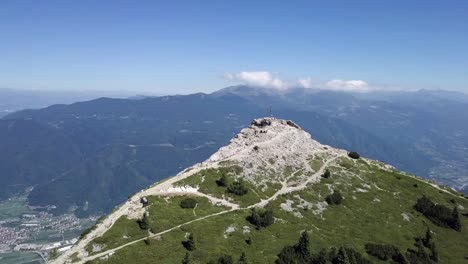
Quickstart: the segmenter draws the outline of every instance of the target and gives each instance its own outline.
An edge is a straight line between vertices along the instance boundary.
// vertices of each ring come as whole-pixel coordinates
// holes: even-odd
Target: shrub
[[[287,246],[282,249],[282,251],[278,254],[278,258],[276,262],[278,264],[300,263],[306,263],[304,262],[299,262],[298,259],[298,255],[296,252],[294,247],[292,246]]]
[[[270,209],[258,212],[257,211],[256,209],[253,209],[250,216],[247,217],[247,221],[256,226],[257,229],[259,229],[267,227],[274,223],[273,211]]]
[[[182,261],[182,264],[190,264],[191,262],[190,253],[188,252],[187,251]]]
[[[182,242],[183,246],[189,251],[192,251],[196,249],[196,246],[195,239],[192,233],[191,232],[187,240]]]
[[[278,256],[277,264],[296,263],[309,263],[310,257],[310,252],[309,248],[310,240],[307,231],[303,231],[300,237],[298,242],[293,246],[288,246],[284,247]]]
[[[342,200],[343,198],[340,192],[338,191],[334,191],[333,194],[329,195],[325,198],[326,202],[331,205],[338,205],[342,203]]]
[[[329,178],[331,175],[330,171],[328,170],[330,169],[326,169],[324,173],[322,175],[323,178]]]
[[[216,179],[216,184],[220,187],[227,187],[228,185],[228,179],[226,175],[224,173],[217,181]]]
[[[149,228],[149,221],[147,213],[145,213],[142,218],[143,219],[137,220],[137,224],[139,225],[140,229],[144,230],[148,230]]]
[[[421,213],[427,218],[435,224],[444,227],[448,227],[453,229],[457,231],[461,231],[461,223],[459,218],[459,214],[456,206],[451,210],[447,207],[443,205],[433,203],[427,196],[423,196],[419,198],[414,206],[415,210]]]
[[[368,243],[366,244],[365,245],[365,249],[368,254],[372,256],[374,256],[380,259],[381,260],[386,261],[390,259],[396,258],[397,256],[401,255],[401,253],[398,248],[392,245],[380,244]]]
[[[233,260],[232,256],[224,254],[225,255],[220,256],[216,261],[209,261],[208,264],[232,264],[234,263]]]
[[[356,152],[353,151],[348,153],[348,157],[352,158],[353,159],[359,159],[360,157],[360,155]]]
[[[357,251],[352,248],[345,247],[341,247],[337,250],[336,248],[326,249],[322,249],[319,253],[315,254],[310,254],[309,247],[309,240],[307,232],[303,232],[299,240],[296,244],[292,246],[288,246],[284,247],[278,255],[278,259],[276,261],[277,264],[307,264],[311,263],[318,264],[339,263],[354,264],[370,264],[373,263],[366,259]]]
[[[237,260],[237,264],[246,264],[248,263],[247,258],[245,252],[242,252],[242,253],[238,261]]]
[[[187,209],[188,208],[195,208],[195,207],[197,203],[197,201],[195,199],[191,198],[187,198],[183,199],[180,203],[180,207]]]
[[[245,184],[242,180],[238,180],[229,185],[227,189],[228,192],[238,196],[241,196],[247,194],[248,191],[246,187],[245,188]]]

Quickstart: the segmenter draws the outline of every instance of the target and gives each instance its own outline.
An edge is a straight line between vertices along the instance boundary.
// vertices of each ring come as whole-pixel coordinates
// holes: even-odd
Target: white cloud
[[[373,90],[376,88],[371,86],[364,80],[346,80],[336,79],[325,82],[314,82],[310,77],[287,81],[281,79],[270,72],[266,71],[244,71],[237,73],[226,73],[224,78],[250,86],[283,90],[290,88],[298,88],[317,89],[341,91],[358,92],[364,92]]]
[[[332,90],[345,91],[349,91],[362,92],[371,90],[371,88],[368,83],[362,80],[342,80],[336,79],[327,82],[324,88]]]
[[[275,76],[269,72],[265,71],[257,71],[249,72],[246,71],[234,74],[229,74],[231,73],[225,75],[228,79],[241,82],[247,85],[266,88],[283,89],[287,89],[288,87],[287,83]]]
[[[297,82],[299,86],[299,87],[308,88],[313,88],[314,83],[313,82],[311,78],[306,78],[302,79],[299,79]]]

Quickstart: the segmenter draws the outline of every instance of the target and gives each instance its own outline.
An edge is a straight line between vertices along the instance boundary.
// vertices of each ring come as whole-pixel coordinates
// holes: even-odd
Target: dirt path
[[[256,206],[263,207],[280,195],[304,189],[309,183],[318,181],[326,166],[335,159],[343,155],[343,151],[326,147],[311,139],[310,135],[301,129],[293,128],[284,121],[272,119],[272,125],[267,128],[261,128],[251,127],[243,130],[237,136],[232,139],[230,144],[220,149],[207,160],[197,164],[162,182],[157,183],[137,193],[126,202],[109,215],[100,223],[96,224],[95,229],[73,247],[50,263],[63,264],[70,260],[71,256],[77,253],[79,258],[83,260],[79,263],[106,255],[139,241],[133,241],[117,248],[89,256],[85,248],[92,240],[103,235],[121,217],[126,216],[133,219],[141,217],[145,210],[140,203],[140,199],[147,196],[190,195],[205,197],[215,204],[220,204],[231,209],[215,214],[196,219],[154,235],[163,234],[183,225],[232,211],[249,209]],[[265,163],[269,157],[276,158],[279,162],[270,165],[280,168],[290,165],[303,168],[296,171],[289,177],[282,182],[278,179],[282,184],[281,189],[267,199],[246,208],[242,208],[237,204],[199,192],[195,187],[176,187],[174,184],[203,170],[211,168],[219,168],[219,163],[223,161],[250,161],[254,158],[257,165]],[[308,155],[325,151],[332,155],[322,166],[322,167],[298,186],[288,186],[288,181],[302,171],[304,176],[311,171],[308,161]],[[255,145],[263,151],[261,155],[255,155],[252,151]],[[255,174],[257,171],[248,171],[246,166],[244,174]]]
[[[228,213],[233,211],[240,210],[238,209],[230,209],[232,210],[227,210],[216,213],[195,219],[184,223],[173,227],[169,229],[156,233],[140,239],[135,240],[120,246],[100,253],[86,257],[83,259],[74,263],[79,263],[79,264],[99,258],[105,256],[109,254],[113,254],[114,252],[133,244],[140,242],[148,238],[150,238],[162,235],[167,233],[173,230],[192,223],[216,216]]]
[[[272,196],[269,198],[265,200],[260,201],[260,202],[250,206],[247,208],[261,207],[265,207],[270,201],[275,200],[278,196],[292,192],[302,190],[306,188],[308,184],[314,181],[319,181],[321,176],[324,172],[326,168],[329,164],[335,160],[340,157],[342,157],[345,155],[338,155],[326,161],[317,172],[316,172],[305,181],[299,185],[297,186],[287,186],[287,182],[283,182],[283,187],[279,190]]]
[[[218,167],[218,163],[204,164],[203,162],[195,165],[189,170],[185,170],[173,177],[139,192],[133,196],[116,210],[104,218],[101,222],[96,224],[94,230],[92,231],[82,239],[77,242],[71,249],[65,252],[56,259],[48,262],[52,264],[62,264],[67,262],[73,254],[77,253],[80,258],[86,257],[87,253],[85,247],[94,239],[103,235],[106,231],[110,229],[119,218],[126,215],[130,215],[136,210],[133,208],[141,208],[140,199],[143,197],[151,195],[154,193],[163,193],[166,195],[172,193],[163,192],[173,186],[172,184],[188,177],[198,172],[207,168],[214,168]],[[232,204],[226,201],[222,203],[230,208]],[[213,198],[209,200],[218,203],[220,199]]]
[[[282,188],[269,198],[253,205],[243,208],[242,208],[237,204],[232,203],[225,200],[213,197],[200,192],[195,192],[191,194],[208,198],[208,199],[214,203],[220,203],[228,207],[231,207],[231,209],[212,214],[189,221],[158,233],[152,234],[146,237],[132,241],[118,247],[99,253],[89,256],[82,257],[81,260],[74,263],[84,263],[113,253],[121,249],[149,238],[159,236],[167,233],[173,230],[189,224],[220,215],[239,210],[247,210],[254,207],[265,207],[270,201],[275,200],[278,196],[292,192],[305,189],[309,183],[319,180],[324,171],[329,164],[338,158],[345,155],[338,155],[327,160],[318,171],[317,171],[301,184],[297,186],[287,186],[287,179],[284,183]],[[156,192],[151,192],[152,195],[171,194],[183,194],[181,193],[170,193],[164,192],[160,193]],[[290,176],[295,176],[296,173],[303,169],[299,169]],[[57,262],[58,258],[54,263],[66,263],[64,262]],[[97,236],[92,236],[93,240]]]

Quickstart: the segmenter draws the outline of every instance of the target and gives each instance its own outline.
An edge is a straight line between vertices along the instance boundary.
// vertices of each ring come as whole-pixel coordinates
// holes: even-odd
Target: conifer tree
[[[308,259],[310,255],[309,246],[310,243],[309,238],[307,231],[303,231],[296,247],[296,249],[298,252],[303,258],[304,259]]]
[[[340,247],[337,254],[336,261],[333,263],[340,264],[350,264],[349,259],[345,250],[343,247]]]
[[[237,263],[238,264],[246,264],[248,263],[247,258],[245,252],[242,252],[242,253]]]
[[[461,225],[458,210],[456,206],[453,208],[452,215],[452,223],[451,227],[455,230],[457,231],[461,231]]]
[[[192,233],[190,233],[190,234],[187,241],[184,241],[183,244],[184,246],[187,250],[192,251],[196,249],[196,246],[194,237]]]
[[[146,212],[143,216],[143,218],[137,221],[137,222],[139,226],[142,230],[148,230],[149,228],[149,222],[148,215]]]
[[[182,261],[182,264],[190,264],[191,262],[189,251],[188,253],[187,251]]]

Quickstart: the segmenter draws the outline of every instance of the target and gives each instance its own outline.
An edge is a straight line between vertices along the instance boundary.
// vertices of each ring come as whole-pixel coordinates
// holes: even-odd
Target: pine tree
[[[187,241],[184,241],[183,244],[184,246],[187,250],[192,251],[196,249],[196,246],[194,237],[192,233],[190,233],[190,234]]]
[[[340,247],[337,254],[336,261],[332,262],[334,263],[339,264],[350,264],[349,259],[345,250],[343,247]]]
[[[297,264],[298,262],[296,250],[293,246],[288,246],[284,247],[278,256],[278,259],[276,260],[276,264]]]
[[[417,246],[417,251],[416,253],[419,260],[423,263],[430,263],[430,259],[428,254],[427,253],[421,240],[418,239],[415,244],[416,248]]]
[[[458,210],[456,206],[453,209],[452,213],[451,226],[454,230],[459,231],[461,231],[461,225]]]
[[[245,252],[242,252],[242,253],[237,263],[238,264],[246,264],[248,263]]]
[[[217,180],[216,181],[217,185],[221,187],[227,187],[228,185],[228,179],[226,175],[224,174]]]
[[[148,230],[149,228],[149,221],[147,213],[144,214],[142,219],[137,221],[137,222],[139,226],[142,230]]]
[[[431,253],[430,255],[430,259],[434,261],[434,262],[438,262],[439,258],[438,252],[436,247],[435,243],[432,242],[430,248]]]
[[[217,261],[217,264],[233,264],[233,261],[232,256],[228,255],[223,255],[219,257]]]
[[[327,264],[328,256],[326,249],[322,249],[317,255],[315,255],[311,262],[311,263],[318,264]]]
[[[297,245],[296,244],[296,249],[298,252],[303,258],[304,259],[308,259],[310,255],[309,246],[310,243],[309,238],[307,231],[303,231]]]
[[[189,251],[188,253],[187,251],[182,261],[182,264],[190,264],[191,262]]]
[[[430,229],[428,227],[425,234],[425,236],[422,240],[422,241],[424,245],[424,246],[429,248],[430,245],[432,240],[432,234]]]

